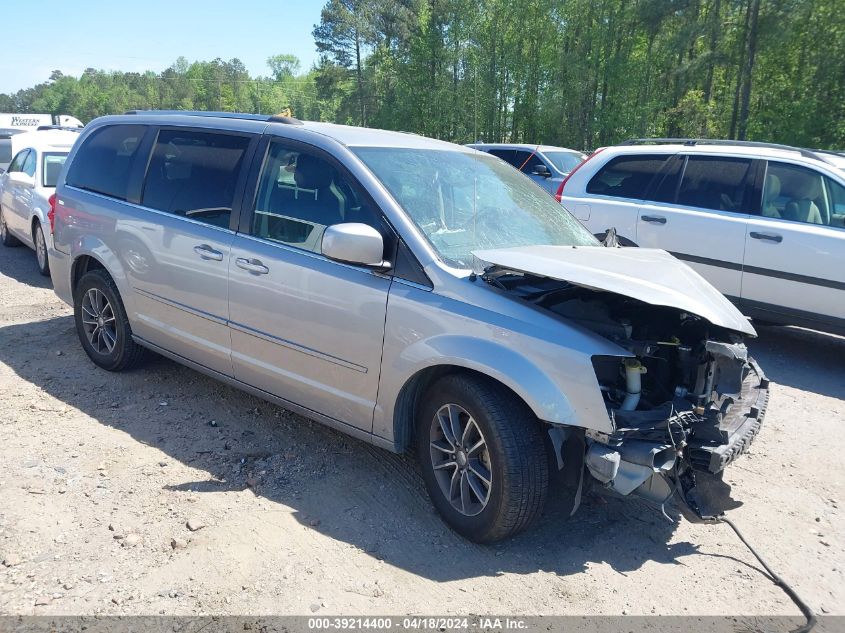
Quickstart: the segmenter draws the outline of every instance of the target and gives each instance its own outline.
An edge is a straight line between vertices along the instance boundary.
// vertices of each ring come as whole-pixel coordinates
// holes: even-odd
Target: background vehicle
[[[743,451],[761,427],[769,384],[740,341],[756,332],[731,303],[685,265],[659,249],[607,249],[539,187],[500,160],[471,149],[407,134],[257,115],[144,112],[93,121],[75,144],[57,188],[50,268],[56,294],[74,307],[77,334],[88,356],[99,367],[117,372],[139,362],[146,348],[391,451],[416,451],[431,500],[449,525],[468,538],[486,543],[526,529],[540,514],[551,487],[575,509],[588,482],[662,503],[681,489],[683,505],[702,477],[716,474]]]
[[[837,155],[763,143],[726,141],[657,139],[636,141],[596,151],[562,186],[562,204],[598,236],[614,226],[623,243],[666,249],[693,267],[749,315],[766,322],[798,325],[837,332],[845,332],[845,175]]]
[[[12,137],[25,132],[25,130],[12,128],[2,128],[0,131],[0,175],[6,170],[14,155],[12,143]]]
[[[39,269],[42,274],[49,275],[49,263],[47,252],[51,239],[49,212],[51,208],[50,199],[54,192],[59,173],[72,146],[79,133],[55,129],[17,134],[13,138],[16,148],[20,148],[15,154],[6,172],[0,175],[0,241],[5,246],[14,246],[22,242],[35,250]]]
[[[468,145],[468,147],[489,153],[504,160],[527,175],[539,185],[552,194],[556,192],[563,178],[569,174],[586,156],[582,152],[566,148],[542,145],[516,144],[497,144],[478,143]]]

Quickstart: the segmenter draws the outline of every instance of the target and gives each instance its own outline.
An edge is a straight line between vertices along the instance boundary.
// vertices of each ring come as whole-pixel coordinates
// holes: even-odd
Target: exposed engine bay
[[[611,434],[586,431],[584,463],[587,472],[602,486],[621,495],[633,494],[663,506],[676,492],[684,515],[701,518],[711,512],[698,480],[719,478],[726,465],[745,451],[760,429],[768,400],[768,381],[755,361],[749,357],[741,333],[711,323],[705,319],[678,308],[649,304],[639,299],[492,265],[485,270],[484,279],[490,284],[606,338],[629,352],[631,356],[593,356],[594,369],[614,430]]]

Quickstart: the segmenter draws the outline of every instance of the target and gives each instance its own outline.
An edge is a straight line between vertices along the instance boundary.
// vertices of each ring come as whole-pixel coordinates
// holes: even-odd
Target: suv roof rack
[[[63,131],[81,132],[83,128],[76,126],[49,125],[48,125],[42,125],[37,127],[36,131],[58,130]]]
[[[172,110],[130,110],[123,113],[129,115],[176,115],[221,118],[251,120],[282,123],[294,125],[303,125],[302,121],[293,117],[278,115],[268,115],[245,113],[214,111]]]
[[[763,142],[753,141],[718,139],[684,138],[633,138],[618,144],[622,145],[670,144],[678,144],[687,146],[706,145],[722,145],[733,146],[754,147],[799,152],[803,157],[817,159],[818,161],[819,157],[814,151],[787,145]]]

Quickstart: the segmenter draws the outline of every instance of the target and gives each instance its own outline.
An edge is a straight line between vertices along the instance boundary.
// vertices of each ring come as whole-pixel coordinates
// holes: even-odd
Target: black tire
[[[40,222],[36,222],[33,231],[33,241],[36,252],[36,260],[38,269],[41,275],[50,277],[49,261],[47,253],[47,249],[46,242]]]
[[[435,507],[447,524],[464,537],[477,543],[492,543],[512,536],[530,526],[542,513],[549,490],[549,470],[543,434],[539,422],[525,404],[492,380],[475,375],[453,374],[440,379],[430,387],[422,401],[416,423],[416,438],[417,454],[428,492]],[[460,473],[457,463],[453,470],[443,467],[435,471],[434,461],[443,449],[432,448],[433,440],[441,433],[436,415],[448,405],[456,405],[474,421],[486,445],[485,452],[490,482],[486,504],[479,512],[469,515],[456,508],[441,483],[445,473]],[[451,458],[447,452],[445,459],[456,459],[457,453]],[[453,480],[455,476],[446,474],[445,478]],[[434,441],[442,443],[445,438]]]
[[[134,342],[130,325],[116,285],[107,272],[101,269],[96,269],[85,274],[79,281],[74,292],[74,311],[77,333],[84,349],[92,361],[100,367],[109,371],[120,371],[132,368],[141,362],[146,353],[146,349]],[[84,313],[87,321],[91,318],[91,312],[84,312],[85,297],[90,291],[96,297],[99,292],[107,300],[110,310],[101,310],[104,315],[112,314],[113,320],[113,346],[108,350],[106,339],[95,337],[93,341],[89,339],[88,326],[83,320]]]
[[[11,247],[19,246],[22,243],[9,232],[3,215],[2,208],[0,208],[0,241],[4,246]]]

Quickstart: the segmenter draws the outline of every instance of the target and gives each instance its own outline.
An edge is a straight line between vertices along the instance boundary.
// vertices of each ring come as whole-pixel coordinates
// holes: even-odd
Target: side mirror
[[[384,269],[390,268],[390,263],[383,261],[384,249],[384,244],[382,236],[377,230],[370,226],[362,223],[342,223],[327,227],[323,233],[321,251],[324,256],[340,262]]]
[[[30,176],[23,172],[19,172],[9,172],[8,176],[9,182],[16,184],[30,187],[34,187],[35,182],[33,176]]]
[[[533,174],[544,177],[548,178],[552,175],[550,170],[544,163],[539,163],[534,166],[533,170]]]

